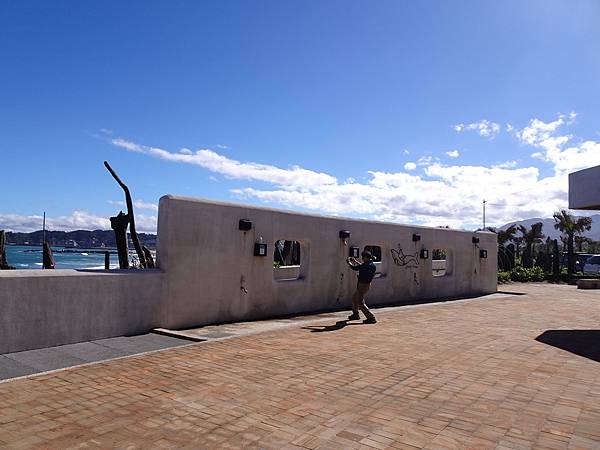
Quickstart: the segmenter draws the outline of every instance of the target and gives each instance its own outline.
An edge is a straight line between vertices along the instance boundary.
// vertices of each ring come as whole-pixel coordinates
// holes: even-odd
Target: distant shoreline
[[[38,247],[42,246],[44,241],[53,247],[63,247],[67,249],[79,250],[84,249],[102,249],[113,250],[117,247],[115,238],[115,234],[113,230],[86,230],[64,231],[47,231],[40,230],[28,233],[6,231],[6,245],[11,247],[15,246]],[[156,249],[157,238],[156,234],[138,233],[140,244],[152,249]],[[130,248],[132,246],[132,242],[128,239]]]

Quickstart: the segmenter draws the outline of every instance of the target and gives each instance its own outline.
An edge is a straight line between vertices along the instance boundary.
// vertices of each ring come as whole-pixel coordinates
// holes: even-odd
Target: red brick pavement
[[[183,347],[40,375],[0,384],[0,447],[9,449],[122,448],[188,448],[351,449],[355,448],[400,449],[454,449],[600,448],[600,362],[534,340],[546,330],[600,329],[600,293],[579,291],[570,286],[513,285],[509,288],[527,291],[527,295],[397,309],[380,313],[378,325],[352,324],[332,332],[312,332],[322,327],[285,329]]]

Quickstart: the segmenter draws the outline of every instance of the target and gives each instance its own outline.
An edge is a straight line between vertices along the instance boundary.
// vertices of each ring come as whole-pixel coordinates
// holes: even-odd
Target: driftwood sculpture
[[[145,255],[146,259],[146,267],[149,268],[155,268],[155,266],[152,254],[148,247],[142,245],[142,249]]]
[[[0,230],[0,270],[12,270],[15,268],[8,264],[6,257],[5,246],[5,232],[4,230]]]
[[[141,268],[154,267],[154,262],[149,251],[145,253],[139,241],[135,226],[135,220],[132,200],[129,189],[122,181],[106,160],[103,164],[124,191],[127,209],[126,215],[121,212],[117,217],[111,217],[111,227],[115,230],[115,234],[117,241],[117,247],[119,254],[119,258],[120,268],[129,268],[127,248],[127,239],[126,232],[127,224],[123,216],[127,216],[131,237],[139,262]],[[118,245],[121,241],[121,246]]]
[[[50,245],[46,242],[44,242],[43,245],[43,268],[46,269],[55,269],[55,262]]]
[[[129,215],[125,214],[121,211],[116,217],[110,217],[111,227],[114,230],[120,269],[129,269],[128,241],[127,240],[127,228],[129,224]]]

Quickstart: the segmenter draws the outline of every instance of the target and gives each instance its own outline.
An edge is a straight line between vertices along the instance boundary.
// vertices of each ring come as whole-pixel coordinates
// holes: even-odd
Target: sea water
[[[92,249],[74,248],[52,247],[53,255],[57,269],[104,269],[105,251],[110,251],[110,268],[118,268],[118,257],[116,249],[102,249],[96,248]],[[18,269],[41,269],[43,253],[41,246],[13,246],[9,245],[5,247],[8,264]]]

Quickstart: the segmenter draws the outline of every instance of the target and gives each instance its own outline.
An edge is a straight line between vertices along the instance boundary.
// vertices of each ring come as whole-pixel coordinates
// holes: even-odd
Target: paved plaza
[[[374,325],[340,321],[339,315],[329,315],[275,329],[231,336],[219,339],[7,381],[0,384],[0,448],[14,449],[121,448],[192,448],[339,449],[368,448],[412,449],[416,448],[583,449],[600,448],[600,291],[580,291],[571,285],[513,284],[500,288],[523,295],[500,294],[477,299],[375,311],[380,322]]]

